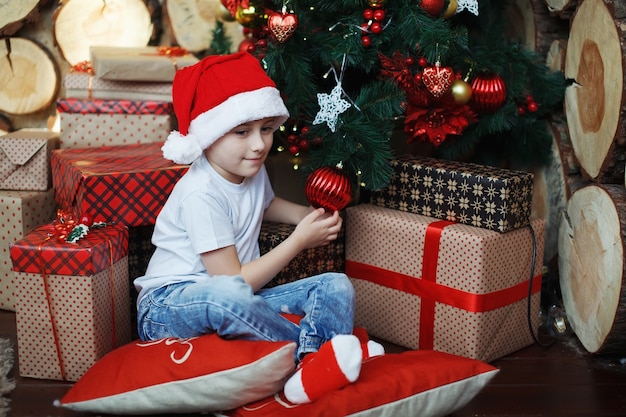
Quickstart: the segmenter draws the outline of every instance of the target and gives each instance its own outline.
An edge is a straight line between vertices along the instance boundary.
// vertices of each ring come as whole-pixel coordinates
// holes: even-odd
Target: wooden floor
[[[548,349],[533,345],[492,363],[501,370],[488,386],[469,404],[454,414],[453,417],[506,416],[585,417],[626,416],[626,364],[622,364],[619,358],[602,358],[587,354],[573,336],[559,340]],[[61,397],[70,387],[71,383],[18,377],[17,358],[11,374],[18,385],[11,395],[11,410],[9,417],[61,416],[78,417],[85,415],[53,407],[53,401]],[[0,310],[0,337],[13,339],[16,347],[16,336],[15,313]],[[399,347],[387,344],[388,351],[401,351]]]

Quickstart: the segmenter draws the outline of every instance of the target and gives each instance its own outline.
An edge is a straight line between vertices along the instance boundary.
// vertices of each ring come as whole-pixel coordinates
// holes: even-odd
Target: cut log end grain
[[[559,228],[559,277],[565,312],[577,337],[589,352],[600,354],[626,354],[626,305],[624,259],[624,244],[626,220],[626,190],[620,185],[597,184],[585,186],[574,193],[569,200]]]
[[[623,145],[624,123],[622,115],[622,105],[624,93],[623,66],[625,52],[623,51],[624,34],[620,28],[624,25],[603,0],[585,0],[578,8],[572,20],[567,47],[564,71],[566,78],[574,79],[576,83],[567,89],[565,95],[565,108],[572,145],[583,174],[588,179],[601,183],[621,183],[624,175],[624,165],[626,158]]]
[[[23,27],[25,23],[33,22],[37,20],[39,16],[39,7],[47,2],[47,0],[21,0],[17,1],[4,1],[0,2],[0,36],[9,36],[13,35]]]
[[[54,38],[63,57],[70,65],[75,65],[83,61],[90,60],[90,46],[101,45],[120,47],[142,47],[147,45],[151,38],[153,30],[150,12],[143,0],[108,0],[104,2],[89,0],[73,0],[60,5],[54,14]]]
[[[60,87],[60,71],[51,53],[43,46],[31,40],[17,37],[0,39],[0,110],[15,115],[31,114],[44,109],[53,102]]]
[[[213,38],[213,31],[219,18],[220,7],[224,7],[219,0],[206,0],[202,1],[192,0],[179,0],[175,1],[166,2],[164,6],[164,12],[174,43],[193,53],[199,53],[209,49]],[[234,45],[238,45],[244,38],[241,27],[237,21],[224,22],[224,27]]]

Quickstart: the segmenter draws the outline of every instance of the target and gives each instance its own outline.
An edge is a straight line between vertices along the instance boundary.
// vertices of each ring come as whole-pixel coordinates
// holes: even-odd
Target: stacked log
[[[625,34],[622,30],[626,21],[626,6],[624,2],[604,0],[554,1],[544,0],[553,7],[553,12],[567,17],[574,2],[575,6],[571,16],[564,68],[565,76],[575,83],[567,89],[564,106],[572,158],[580,172],[574,175],[579,179],[560,221],[558,237],[558,259],[559,281],[565,310],[573,331],[586,349],[593,354],[622,355],[626,352],[626,289],[624,254],[626,218],[626,191],[624,182],[626,159],[626,123],[624,118]]]

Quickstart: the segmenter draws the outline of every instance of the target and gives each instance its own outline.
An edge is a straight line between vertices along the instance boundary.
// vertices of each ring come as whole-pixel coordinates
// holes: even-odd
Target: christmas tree
[[[247,38],[239,47],[256,55],[282,92],[292,117],[277,135],[276,145],[294,154],[305,154],[307,170],[340,163],[352,181],[369,190],[384,188],[391,176],[390,161],[394,155],[391,139],[393,132],[403,132],[408,143],[422,141],[432,146],[432,156],[447,159],[461,159],[488,165],[507,166],[511,164],[540,165],[549,162],[551,139],[542,122],[562,102],[566,81],[560,73],[551,72],[537,53],[528,50],[520,43],[505,37],[507,0],[305,0],[221,0],[224,6],[244,28]]]

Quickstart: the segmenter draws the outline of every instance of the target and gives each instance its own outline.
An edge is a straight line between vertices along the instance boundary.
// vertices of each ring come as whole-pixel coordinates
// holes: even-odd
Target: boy
[[[225,338],[278,341],[291,340],[297,343],[296,356],[299,368],[285,386],[285,394],[290,401],[298,403],[311,402],[326,392],[354,381],[358,376],[363,353],[361,342],[353,335],[354,291],[348,278],[343,273],[327,273],[268,289],[262,288],[302,250],[327,244],[336,238],[343,224],[338,212],[330,213],[296,204],[275,197],[263,164],[272,146],[274,131],[290,117],[280,94],[255,57],[244,52],[222,56],[209,56],[196,64],[178,71],[173,82],[173,103],[180,130],[170,134],[162,149],[165,158],[191,167],[174,188],[157,219],[152,240],[156,248],[145,275],[134,280],[138,292],[138,329],[141,340],[152,340],[167,337],[186,338],[214,332]],[[297,224],[291,236],[265,255],[259,256],[258,237],[262,220]],[[279,313],[291,313],[303,316],[298,327]]]

